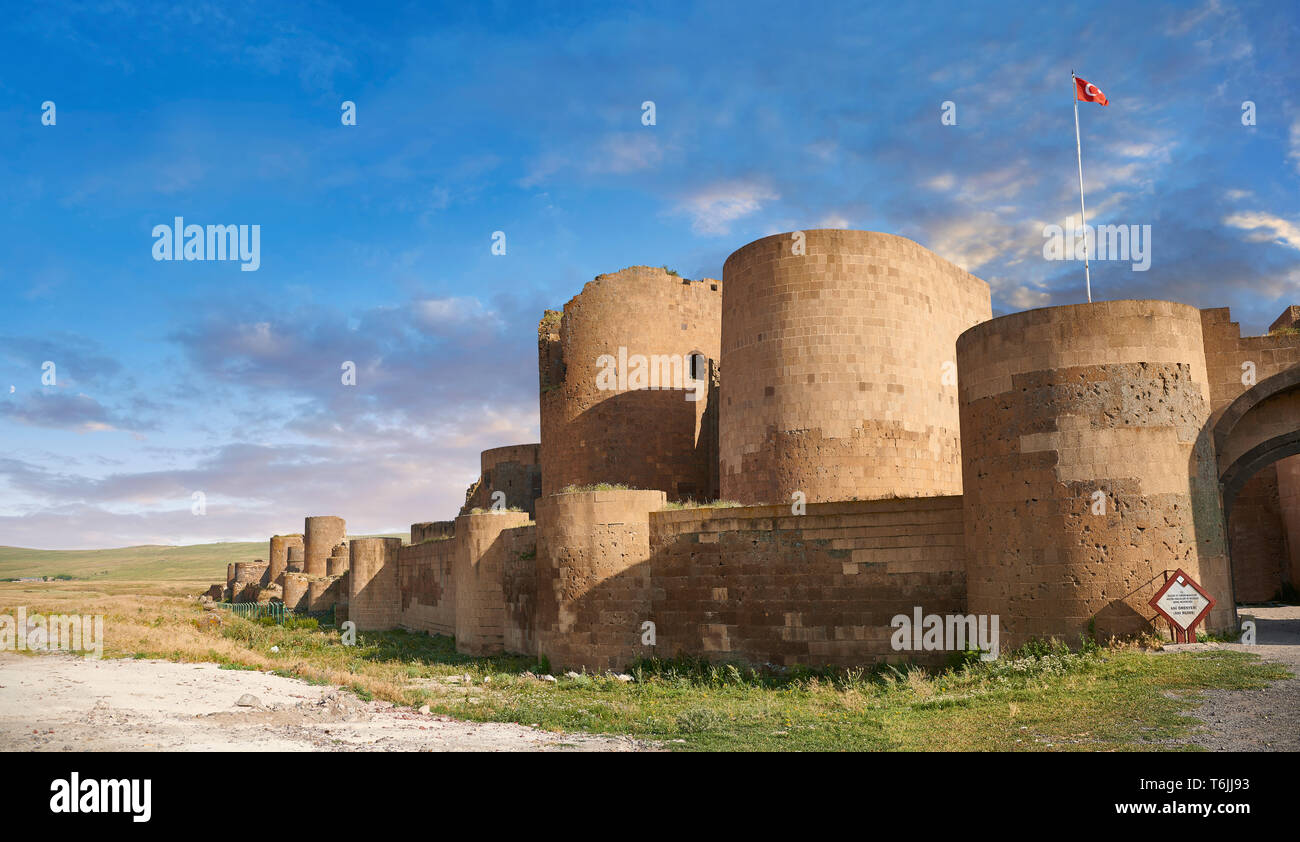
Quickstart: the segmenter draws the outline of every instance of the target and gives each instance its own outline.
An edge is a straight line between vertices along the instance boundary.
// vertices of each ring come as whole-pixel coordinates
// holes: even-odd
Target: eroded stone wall
[[[536,529],[525,514],[507,512],[460,516],[453,533],[445,538],[402,547],[399,551],[400,626],[409,630],[456,636],[458,651],[475,654],[490,654],[505,651],[526,654],[535,654],[532,624],[536,576],[535,565]]]
[[[456,633],[455,609],[456,605],[454,570],[457,542],[453,536],[401,547],[399,552],[400,626],[405,629],[452,636]]]
[[[536,639],[539,653],[549,658],[553,668],[584,668],[595,671],[620,669],[640,652],[640,622],[650,614],[650,544],[649,513],[665,507],[667,497],[663,491],[620,491],[552,494],[539,499],[536,559]]]
[[[447,521],[425,522],[410,524],[410,544],[415,545],[428,541],[446,538],[454,535],[455,527],[454,519]]]
[[[283,575],[283,601],[286,608],[295,611],[309,611],[309,584],[310,580],[305,573],[286,571]]]
[[[1152,630],[1156,614],[1146,603],[1172,569],[1183,568],[1219,600],[1207,623],[1210,630],[1227,630],[1235,620],[1227,563],[1226,537],[1209,432],[1210,398],[1199,311],[1183,305],[1156,301],[1114,301],[1033,310],[999,318],[972,328],[958,339],[968,592],[971,612],[1000,615],[1010,646],[1033,637],[1136,634]]]
[[[503,632],[503,647],[510,653],[534,655],[538,652],[536,638],[537,568],[536,563],[537,531],[535,525],[506,531],[512,551],[506,552],[502,564],[502,590],[505,607],[505,620]]]

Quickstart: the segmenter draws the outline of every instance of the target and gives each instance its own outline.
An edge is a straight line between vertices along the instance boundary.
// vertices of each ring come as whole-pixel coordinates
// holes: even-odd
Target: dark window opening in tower
[[[692,351],[689,357],[690,363],[690,378],[697,381],[707,379],[708,373],[708,359],[702,352],[696,351]]]

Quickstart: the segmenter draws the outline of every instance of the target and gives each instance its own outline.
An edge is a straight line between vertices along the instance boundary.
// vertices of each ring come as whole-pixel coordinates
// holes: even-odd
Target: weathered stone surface
[[[565,305],[562,317],[547,313],[539,327],[542,492],[550,495],[567,487],[609,483],[664,491],[671,500],[716,498],[716,393],[706,387],[706,400],[687,400],[688,390],[681,388],[609,390],[599,388],[597,377],[601,355],[630,360],[633,355],[673,357],[683,366],[693,353],[715,363],[719,358],[721,283],[715,280],[689,281],[656,267],[637,266],[597,277]]]
[[[1226,630],[1234,620],[1227,561],[1225,530],[1207,424],[1210,412],[1199,310],[1170,302],[1118,301],[1028,311],[986,322],[962,334],[957,343],[960,384],[968,601],[972,613],[999,615],[1008,647],[1035,637],[1057,636],[1073,641],[1081,634],[1126,635],[1157,630],[1156,613],[1145,603],[1176,567],[1199,580],[1220,602],[1207,623],[1212,630]]]
[[[722,498],[747,503],[783,503],[798,491],[808,502],[958,494],[962,491],[954,343],[961,331],[991,317],[989,285],[910,240],[873,231],[815,230],[767,236],[733,252],[724,265],[719,437]]]

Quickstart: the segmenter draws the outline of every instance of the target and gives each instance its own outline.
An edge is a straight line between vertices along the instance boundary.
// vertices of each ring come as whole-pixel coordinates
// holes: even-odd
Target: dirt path
[[[351,693],[259,672],[219,669],[215,664],[186,664],[147,660],[90,660],[64,655],[27,656],[0,652],[0,751],[98,751],[121,750],[165,751],[256,750],[285,751],[621,751],[654,750],[654,745],[629,738],[552,733],[515,724],[466,722],[443,716],[420,714],[382,702],[363,703]],[[256,707],[237,704],[245,694],[256,697]]]
[[[1213,751],[1300,751],[1300,607],[1292,606],[1239,608],[1242,621],[1252,616],[1256,624],[1256,645],[1230,644],[1208,644],[1212,647],[1256,654],[1266,660],[1282,664],[1297,677],[1275,682],[1263,690],[1204,690],[1205,702],[1194,714],[1205,723],[1205,732],[1194,739],[1195,743]]]

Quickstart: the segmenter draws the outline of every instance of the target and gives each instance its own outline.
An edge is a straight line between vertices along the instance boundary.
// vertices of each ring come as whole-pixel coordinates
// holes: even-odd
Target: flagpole
[[[1074,103],[1074,116],[1076,128],[1076,145],[1080,191],[1081,215],[1081,229],[1083,233],[1083,250],[1085,262],[1085,273],[1088,303],[1092,302],[1091,294],[1090,275],[1087,247],[1087,237],[1086,214],[1084,202],[1084,187],[1081,158],[1081,144],[1079,127],[1077,87],[1074,71],[1072,69],[1072,91]]]

